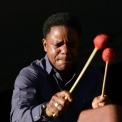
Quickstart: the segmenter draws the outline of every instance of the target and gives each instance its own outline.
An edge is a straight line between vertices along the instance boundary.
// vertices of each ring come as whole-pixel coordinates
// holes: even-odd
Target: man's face
[[[74,30],[76,29],[65,27],[67,26],[55,26],[53,27],[52,27],[49,33],[48,33],[46,38],[44,39],[43,40],[43,44],[45,52],[46,52],[51,63],[57,70],[62,71],[66,71],[71,69],[74,65],[77,58],[78,49],[79,43],[79,37],[76,31]]]

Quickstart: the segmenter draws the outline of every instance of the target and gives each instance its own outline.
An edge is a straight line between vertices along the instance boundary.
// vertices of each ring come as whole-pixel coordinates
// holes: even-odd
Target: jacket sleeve
[[[49,119],[44,116],[43,111],[43,107],[45,103],[37,104],[37,98],[36,94],[37,90],[36,87],[37,83],[36,83],[38,79],[35,74],[31,71],[26,69],[26,70],[23,69],[17,77],[15,81],[13,93],[12,98],[11,107],[10,118],[10,122],[34,122],[38,121],[43,122],[43,121],[47,122],[50,121]]]

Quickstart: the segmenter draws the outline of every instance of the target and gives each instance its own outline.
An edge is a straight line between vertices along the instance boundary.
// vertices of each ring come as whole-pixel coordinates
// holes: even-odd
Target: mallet
[[[104,62],[106,62],[104,74],[103,83],[101,96],[103,97],[104,95],[105,87],[107,74],[108,68],[108,64],[112,62],[114,61],[112,60],[114,60],[116,56],[115,55],[115,51],[111,48],[108,48],[104,49],[104,50],[102,54],[102,58]]]

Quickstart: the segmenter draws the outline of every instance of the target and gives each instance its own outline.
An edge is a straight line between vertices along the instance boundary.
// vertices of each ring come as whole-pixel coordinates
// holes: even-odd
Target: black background
[[[83,29],[81,40],[82,40],[80,53],[81,59],[83,58],[87,59],[94,48],[93,40],[96,35],[100,33],[106,33],[111,35],[110,46],[115,49],[116,54],[116,58],[114,62],[109,65],[107,77],[107,84],[106,89],[107,93],[115,104],[122,104],[121,96],[122,90],[121,72],[122,64],[122,7],[121,0],[101,0],[103,1],[97,0],[60,0],[62,1],[54,0],[10,0],[5,0],[0,2],[0,96],[1,100],[0,101],[0,106],[1,120],[5,122],[9,122],[9,118],[11,103],[10,105],[14,81],[17,75],[22,67],[26,66],[36,59],[40,59],[40,57],[44,55],[41,39],[42,39],[42,27],[44,22],[47,17],[54,13],[59,12],[70,12],[74,14],[78,18],[82,25],[82,31]],[[93,61],[94,64],[99,66],[104,73],[105,62],[102,61],[101,56],[101,52],[98,52]]]

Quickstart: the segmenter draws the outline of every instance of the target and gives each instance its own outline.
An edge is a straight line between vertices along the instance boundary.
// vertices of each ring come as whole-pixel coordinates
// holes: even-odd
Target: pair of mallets
[[[94,41],[94,45],[95,47],[93,51],[87,61],[85,65],[79,75],[75,82],[71,88],[69,92],[72,93],[74,89],[80,80],[87,68],[95,55],[98,50],[104,49],[102,53],[102,57],[103,61],[107,62],[106,63],[105,67],[104,76],[102,90],[101,96],[104,96],[105,86],[107,72],[108,68],[108,64],[112,62],[113,61],[115,57],[115,53],[113,49],[111,48],[105,48],[108,42],[108,35],[106,34],[100,34],[95,37],[93,43]]]
[[[94,41],[94,45],[95,47],[87,61],[79,75],[75,82],[71,88],[69,92],[72,93],[78,83],[88,67],[95,55],[98,50],[104,49],[103,54],[102,52],[102,57],[103,61],[107,62],[106,63],[105,67],[104,76],[102,90],[101,96],[105,96],[104,95],[106,80],[107,72],[108,68],[108,64],[113,61],[113,60],[115,57],[115,53],[113,49],[111,48],[105,48],[108,42],[108,35],[106,34],[100,34],[95,37],[93,43]],[[56,114],[53,114],[54,117]],[[67,99],[66,97],[65,99]]]

